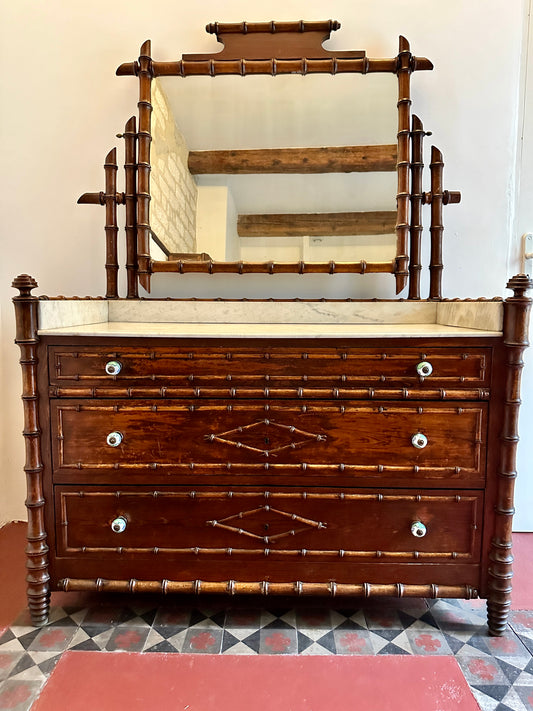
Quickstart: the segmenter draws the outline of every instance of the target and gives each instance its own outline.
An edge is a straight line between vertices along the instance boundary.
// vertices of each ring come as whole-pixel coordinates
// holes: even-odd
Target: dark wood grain
[[[299,214],[242,214],[238,216],[237,229],[239,237],[281,237],[322,236],[336,236],[379,235],[394,234],[396,223],[396,212],[390,211],[369,212],[329,213]]]
[[[270,149],[191,151],[188,158],[188,169],[193,174],[276,174],[281,173],[298,174],[368,172],[396,171],[397,145],[370,145],[361,146],[282,148]]]

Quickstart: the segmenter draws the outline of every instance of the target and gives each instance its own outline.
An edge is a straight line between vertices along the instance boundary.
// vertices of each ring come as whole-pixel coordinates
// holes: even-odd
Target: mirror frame
[[[138,125],[135,117],[130,118],[121,137],[125,140],[125,193],[118,193],[116,187],[116,148],[108,154],[104,166],[106,191],[98,193],[84,193],[77,202],[99,204],[106,206],[106,252],[107,298],[118,298],[117,205],[124,204],[126,208],[126,262],[128,298],[138,298],[138,284],[149,293],[152,275],[165,272],[178,273],[297,274],[388,273],[394,275],[397,295],[409,284],[409,299],[420,299],[421,245],[422,229],[421,210],[423,204],[431,204],[431,226],[430,299],[441,299],[442,249],[442,205],[460,201],[460,193],[442,190],[443,161],[441,153],[433,145],[431,159],[431,192],[424,193],[422,187],[423,158],[422,145],[426,133],[419,118],[411,113],[410,76],[415,71],[432,69],[433,65],[427,58],[414,56],[405,37],[400,36],[398,56],[390,58],[367,58],[365,50],[327,51],[322,45],[340,25],[336,20],[309,22],[212,23],[206,26],[206,31],[215,36],[224,49],[212,54],[185,54],[179,61],[159,62],[152,59],[150,39],[143,43],[138,60],[120,65],[117,76],[136,76],[139,81]],[[238,262],[215,261],[203,255],[160,261],[152,259],[150,252],[151,229],[150,224],[150,161],[152,97],[151,82],[155,77],[219,76],[232,74],[238,76],[328,73],[329,74],[386,72],[396,74],[398,82],[398,126],[395,163],[397,178],[396,211],[396,252],[394,260],[379,262],[356,261]],[[353,170],[368,170],[365,156]],[[389,150],[388,161],[393,161],[394,157]],[[394,149],[382,145],[379,149]]]

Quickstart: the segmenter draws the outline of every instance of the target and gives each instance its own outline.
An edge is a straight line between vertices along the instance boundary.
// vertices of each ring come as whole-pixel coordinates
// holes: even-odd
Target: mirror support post
[[[410,109],[411,105],[410,90],[410,77],[413,67],[413,59],[407,39],[401,35],[399,45],[399,53],[397,59],[398,93],[398,146],[397,169],[398,182],[397,199],[397,222],[396,226],[397,244],[397,251],[395,275],[396,281],[396,293],[399,294],[405,287],[407,283],[409,257],[407,252],[409,227],[409,215],[410,197],[409,184],[410,162]]]
[[[149,219],[150,201],[150,172],[151,116],[152,109],[151,98],[151,83],[153,76],[153,71],[151,55],[151,43],[149,39],[142,45],[136,69],[139,80],[139,96],[138,109],[139,115],[138,138],[138,180],[137,203],[137,258],[139,283],[146,291],[150,292],[151,263],[149,243],[150,237],[150,223]]]
[[[126,260],[127,282],[127,298],[138,298],[137,267],[137,155],[137,146],[136,117],[131,117],[126,124],[123,136],[125,141],[125,195],[126,217],[125,227],[126,237]]]
[[[422,178],[424,165],[423,160],[423,141],[425,134],[422,122],[417,116],[413,114],[412,119],[411,150],[411,194],[410,239],[409,286],[408,299],[413,300],[420,300],[421,256],[421,242],[423,229],[422,220],[423,189]]]

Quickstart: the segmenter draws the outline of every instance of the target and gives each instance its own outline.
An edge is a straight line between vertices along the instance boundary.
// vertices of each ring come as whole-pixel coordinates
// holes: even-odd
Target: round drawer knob
[[[426,526],[420,521],[414,521],[411,526],[411,532],[413,536],[420,538],[425,536],[427,532]]]
[[[108,375],[118,375],[122,369],[122,365],[119,361],[113,360],[108,362],[107,362],[105,366],[105,370]]]
[[[411,441],[413,446],[418,449],[422,449],[426,447],[428,443],[427,437],[422,433],[417,433],[412,436]]]
[[[418,375],[423,377],[427,377],[431,375],[433,371],[433,367],[431,363],[426,361],[423,361],[417,364],[416,368]]]
[[[116,518],[111,522],[111,528],[113,532],[117,533],[121,533],[125,531],[127,525],[127,521],[124,516],[120,516]]]
[[[119,432],[114,431],[108,434],[106,440],[107,444],[112,447],[118,447],[121,443],[123,439],[123,435]]]

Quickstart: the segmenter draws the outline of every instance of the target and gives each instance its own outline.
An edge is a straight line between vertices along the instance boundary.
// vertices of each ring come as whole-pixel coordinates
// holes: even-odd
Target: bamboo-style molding
[[[170,547],[94,546],[85,546],[81,547],[69,546],[66,541],[68,524],[65,520],[62,530],[62,553],[70,555],[76,554],[91,555],[108,555],[112,553],[119,555],[185,555],[197,557],[202,555],[232,557],[267,557],[276,559],[289,558],[307,558],[315,560],[325,559],[330,563],[333,559],[356,560],[356,559],[407,562],[420,561],[455,561],[462,562],[473,559],[473,551],[460,553],[455,551],[420,551],[416,550],[400,551],[349,550],[339,549],[324,550],[306,549],[248,548],[214,548],[202,547],[174,548]],[[254,538],[263,538],[243,531],[240,534]],[[233,528],[226,526],[217,526],[223,529],[235,532]],[[294,534],[303,532],[309,529],[298,529]],[[275,540],[273,535],[269,541]]]
[[[216,22],[207,24],[205,28],[206,32],[210,34],[214,34],[218,36],[224,34],[245,34],[262,33],[277,34],[286,32],[295,33],[313,32],[328,33],[324,39],[329,38],[329,34],[341,28],[341,24],[338,20],[324,20],[306,21],[302,20],[296,21],[285,21],[249,22],[245,21],[234,23],[226,23]],[[323,52],[327,51],[322,49]]]
[[[189,152],[188,163],[189,170],[193,175],[200,174],[311,174],[396,171],[397,145],[377,145],[357,146],[288,148],[235,150],[206,150]]]
[[[409,289],[408,298],[412,300],[420,300],[420,279],[422,267],[421,262],[421,247],[423,227],[422,222],[422,206],[424,197],[423,192],[422,177],[424,165],[423,160],[423,137],[428,134],[424,131],[422,121],[414,114],[412,120],[411,143],[411,163],[410,168],[411,172],[410,219],[410,250],[409,273]]]
[[[409,258],[408,253],[409,217],[410,198],[409,185],[410,161],[410,108],[411,104],[410,91],[410,75],[413,69],[413,62],[409,44],[405,37],[400,36],[397,72],[398,80],[398,130],[397,139],[398,143],[397,156],[397,215],[396,234],[397,238],[395,280],[396,278],[396,293],[399,294],[405,287],[407,283]]]
[[[217,273],[258,274],[280,274],[284,273],[299,274],[323,273],[328,274],[353,273],[363,274],[368,273],[395,273],[395,261],[387,262],[367,262],[363,260],[356,262],[307,262],[303,261],[289,262],[270,261],[266,262],[222,262],[210,260],[180,260],[175,262],[165,261],[151,261],[151,268],[153,273],[196,273],[213,274]]]
[[[123,136],[125,143],[125,194],[126,216],[125,226],[126,240],[127,298],[138,298],[137,263],[137,141],[136,118],[132,116],[126,124]]]
[[[469,584],[453,586],[436,584],[417,585],[400,583],[392,584],[366,583],[357,584],[335,583],[311,583],[299,581],[287,582],[270,582],[265,580],[254,582],[247,582],[232,580],[217,582],[198,580],[183,581],[171,580],[139,580],[135,579],[123,580],[62,578],[58,587],[64,591],[137,592],[171,594],[175,593],[190,594],[213,593],[217,594],[284,595],[300,595],[341,597],[348,596],[367,598],[379,596],[404,598],[405,597],[474,599],[478,597],[478,590]]]
[[[26,457],[24,469],[26,475],[27,493],[26,503],[28,520],[26,553],[27,557],[27,588],[28,604],[32,621],[35,626],[41,626],[47,623],[50,597],[47,534],[44,520],[43,463],[41,451],[41,430],[39,418],[39,397],[37,387],[37,372],[38,366],[37,345],[39,341],[37,334],[38,324],[38,299],[30,292],[39,285],[30,275],[18,275],[11,285],[20,292],[13,299],[16,321],[16,335],[15,342],[20,348],[21,355],[20,362],[22,370],[22,396],[24,416],[24,436],[26,443]]]
[[[443,401],[458,400],[489,400],[490,390],[477,388],[452,389],[448,388],[417,389],[403,388],[284,388],[280,387],[258,388],[243,387],[223,388],[198,386],[186,388],[168,386],[158,387],[143,386],[115,387],[88,387],[68,386],[62,387],[50,386],[48,396],[56,398],[122,398],[127,399],[146,398],[169,399],[185,397],[199,399],[207,398],[256,399],[301,399],[305,398],[322,399],[385,400],[439,400]]]
[[[329,501],[372,501],[380,503],[393,502],[432,503],[451,503],[455,504],[474,503],[481,500],[481,495],[447,494],[403,494],[395,493],[391,494],[375,493],[348,493],[340,491],[326,493],[302,491],[284,491],[204,490],[167,491],[163,490],[143,491],[127,491],[121,490],[111,491],[89,490],[76,490],[62,491],[60,495],[63,502],[69,498],[77,499],[81,498],[92,499],[105,498],[115,500],[137,498],[147,498],[151,499],[164,498],[187,500],[213,500],[262,499],[269,501],[275,499],[304,501],[308,500]]]
[[[308,475],[315,474],[333,473],[344,472],[363,476],[387,473],[393,475],[401,475],[414,474],[426,477],[434,475],[438,478],[443,475],[476,474],[478,478],[485,479],[481,472],[479,460],[480,444],[475,447],[476,467],[471,467],[451,465],[446,466],[400,465],[381,464],[373,465],[362,465],[341,463],[303,463],[299,464],[263,462],[259,463],[243,463],[230,461],[214,463],[190,462],[186,463],[156,462],[132,463],[124,464],[117,462],[107,464],[75,462],[64,463],[62,452],[62,442],[58,446],[59,468],[63,469],[111,471],[136,471],[149,470],[185,474],[200,473],[204,472],[210,474],[230,471],[235,474],[256,474],[268,471],[274,474],[278,473],[282,475],[291,474],[298,475],[305,471]]]
[[[393,211],[376,211],[374,212],[357,212],[297,214],[239,214],[237,222],[237,232],[240,237],[266,237],[339,236],[378,235],[395,234],[397,213]]]
[[[521,372],[524,365],[522,355],[528,344],[529,318],[532,300],[526,296],[527,290],[533,288],[533,282],[529,276],[522,274],[514,276],[506,286],[513,291],[513,295],[505,300],[504,321],[504,341],[507,359],[504,391],[505,395],[503,419],[503,427],[500,437],[500,459],[497,477],[497,493],[494,530],[490,546],[488,576],[489,600],[487,608],[490,634],[497,636],[504,634],[511,603],[513,557],[512,552],[512,523],[514,511],[514,488],[517,475],[516,466],[516,452],[519,439],[518,432],[518,418],[521,401],[520,395]]]

